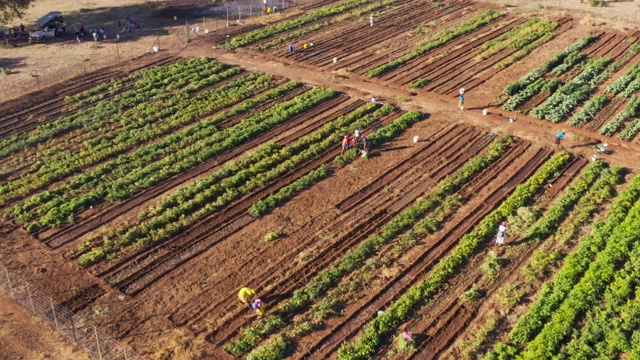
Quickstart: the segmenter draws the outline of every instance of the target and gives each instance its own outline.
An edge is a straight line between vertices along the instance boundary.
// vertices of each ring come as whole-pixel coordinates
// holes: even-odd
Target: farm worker
[[[506,221],[502,221],[498,228],[497,236],[496,239],[496,243],[499,245],[503,245],[504,243],[505,234],[506,230]]]
[[[251,306],[254,310],[259,319],[260,318],[263,316],[264,312],[263,305],[264,305],[261,299],[257,298],[251,302]]]
[[[374,23],[374,17],[372,14],[369,19],[370,23],[371,28],[372,27]]]
[[[263,0],[263,12],[266,12],[267,10],[267,0]]]
[[[81,41],[81,39],[79,35],[76,35],[76,39],[79,44]]]
[[[462,88],[459,90],[460,94],[460,95],[464,95],[465,90],[466,89]]]
[[[277,12],[278,8],[277,9],[277,5],[274,5],[272,10],[274,13]]]
[[[348,134],[345,134],[342,141],[342,144],[341,157],[346,149],[347,150],[350,146],[350,138]]]
[[[371,144],[368,138],[366,137],[364,137],[363,142],[363,150],[361,150],[361,157],[366,158],[368,158],[368,155],[370,150]]]
[[[270,7],[267,8],[267,12],[269,15],[272,11],[272,8]]]
[[[461,110],[464,110],[464,96],[462,93],[459,97],[459,104],[458,108]]]
[[[356,141],[359,141],[361,136],[361,131],[359,129],[355,129],[354,133],[354,137]]]
[[[292,53],[293,53],[295,49],[295,45],[294,44],[290,44],[288,47],[289,52]]]
[[[242,287],[244,288],[241,288],[238,294],[238,297],[241,302],[245,304],[251,304],[252,301],[256,298],[257,294],[255,290],[251,288],[246,287]]]
[[[304,43],[303,45],[303,49],[307,49],[309,47],[308,43]]]
[[[374,97],[372,97],[372,103],[375,103],[376,102],[376,98]]]
[[[559,146],[558,147],[561,145],[561,141],[564,137],[565,136],[565,132],[563,131],[556,135],[555,144]]]
[[[98,41],[98,35],[97,31],[94,31],[93,34],[94,41]]]

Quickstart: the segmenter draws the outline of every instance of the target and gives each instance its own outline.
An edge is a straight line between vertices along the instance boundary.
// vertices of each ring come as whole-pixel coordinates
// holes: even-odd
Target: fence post
[[[56,329],[56,331],[59,331],[59,329],[58,325],[56,312],[54,304],[52,298],[49,298],[51,307],[52,309],[54,321]]]
[[[70,318],[71,325],[72,331],[72,336],[75,343],[78,343],[78,341],[76,337],[74,321],[74,319],[73,314]]]
[[[35,309],[33,301],[30,287],[28,283],[26,285],[29,298],[32,311],[35,315]]]
[[[13,299],[15,299],[14,296],[11,281],[11,277],[10,277],[8,269],[5,267],[4,266],[5,273],[7,277],[7,280],[11,297]]]
[[[96,338],[97,347],[98,351],[99,359],[102,360],[102,355],[100,346],[99,339],[97,331],[97,329],[94,325],[94,334]]]

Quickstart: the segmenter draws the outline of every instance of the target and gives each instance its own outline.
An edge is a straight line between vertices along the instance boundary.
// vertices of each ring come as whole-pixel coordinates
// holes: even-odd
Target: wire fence
[[[89,50],[96,53],[86,53],[68,59],[69,66],[61,67],[51,67],[46,65],[30,65],[28,71],[23,71],[23,73],[6,75],[10,77],[19,76],[20,81],[11,83],[10,90],[5,93],[3,99],[10,99],[20,97],[31,92],[46,89],[51,86],[59,84],[71,79],[88,75],[94,72],[113,68],[118,65],[127,63],[129,60],[144,56],[156,46],[160,47],[164,45],[158,43],[159,36],[152,33],[144,35],[149,38],[139,44],[132,44],[128,42],[118,42],[113,40],[97,42],[90,41]],[[0,52],[5,51],[0,44]]]
[[[296,5],[298,0],[229,0],[216,3],[215,5],[200,7],[200,10],[192,11],[191,15],[200,15],[202,19],[192,18],[188,21],[184,21],[184,26],[179,26],[175,32],[181,44],[181,48],[184,49],[190,41],[196,38],[217,33],[219,29],[238,25],[251,18],[269,15],[288,10]],[[180,4],[180,1],[198,1],[196,0],[173,0]]]
[[[35,289],[27,282],[14,275],[5,267],[0,265],[0,291],[8,295],[17,303],[42,319],[55,330],[69,340],[100,360],[130,360],[139,358],[131,348],[112,339],[100,332],[97,327],[89,323],[80,316],[74,314],[60,305],[55,303],[52,298]]]

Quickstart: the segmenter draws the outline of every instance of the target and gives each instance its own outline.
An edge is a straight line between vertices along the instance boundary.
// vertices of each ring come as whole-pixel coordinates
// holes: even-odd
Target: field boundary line
[[[17,276],[4,266],[0,264],[0,291],[12,299],[15,303],[28,310],[72,343],[83,349],[96,358],[102,360],[136,360],[140,359],[132,348],[115,340],[101,332],[95,325],[89,323],[81,316],[75,314],[56,302],[50,297],[36,289],[28,282]]]

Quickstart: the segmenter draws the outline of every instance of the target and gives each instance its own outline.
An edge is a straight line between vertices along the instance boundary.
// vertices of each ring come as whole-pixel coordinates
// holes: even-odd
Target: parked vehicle
[[[53,38],[59,35],[60,31],[65,32],[64,19],[62,13],[58,11],[53,11],[55,12],[50,12],[41,18],[36,21],[36,25],[39,30],[35,31],[29,32],[29,43],[38,42],[45,42],[49,39]]]

